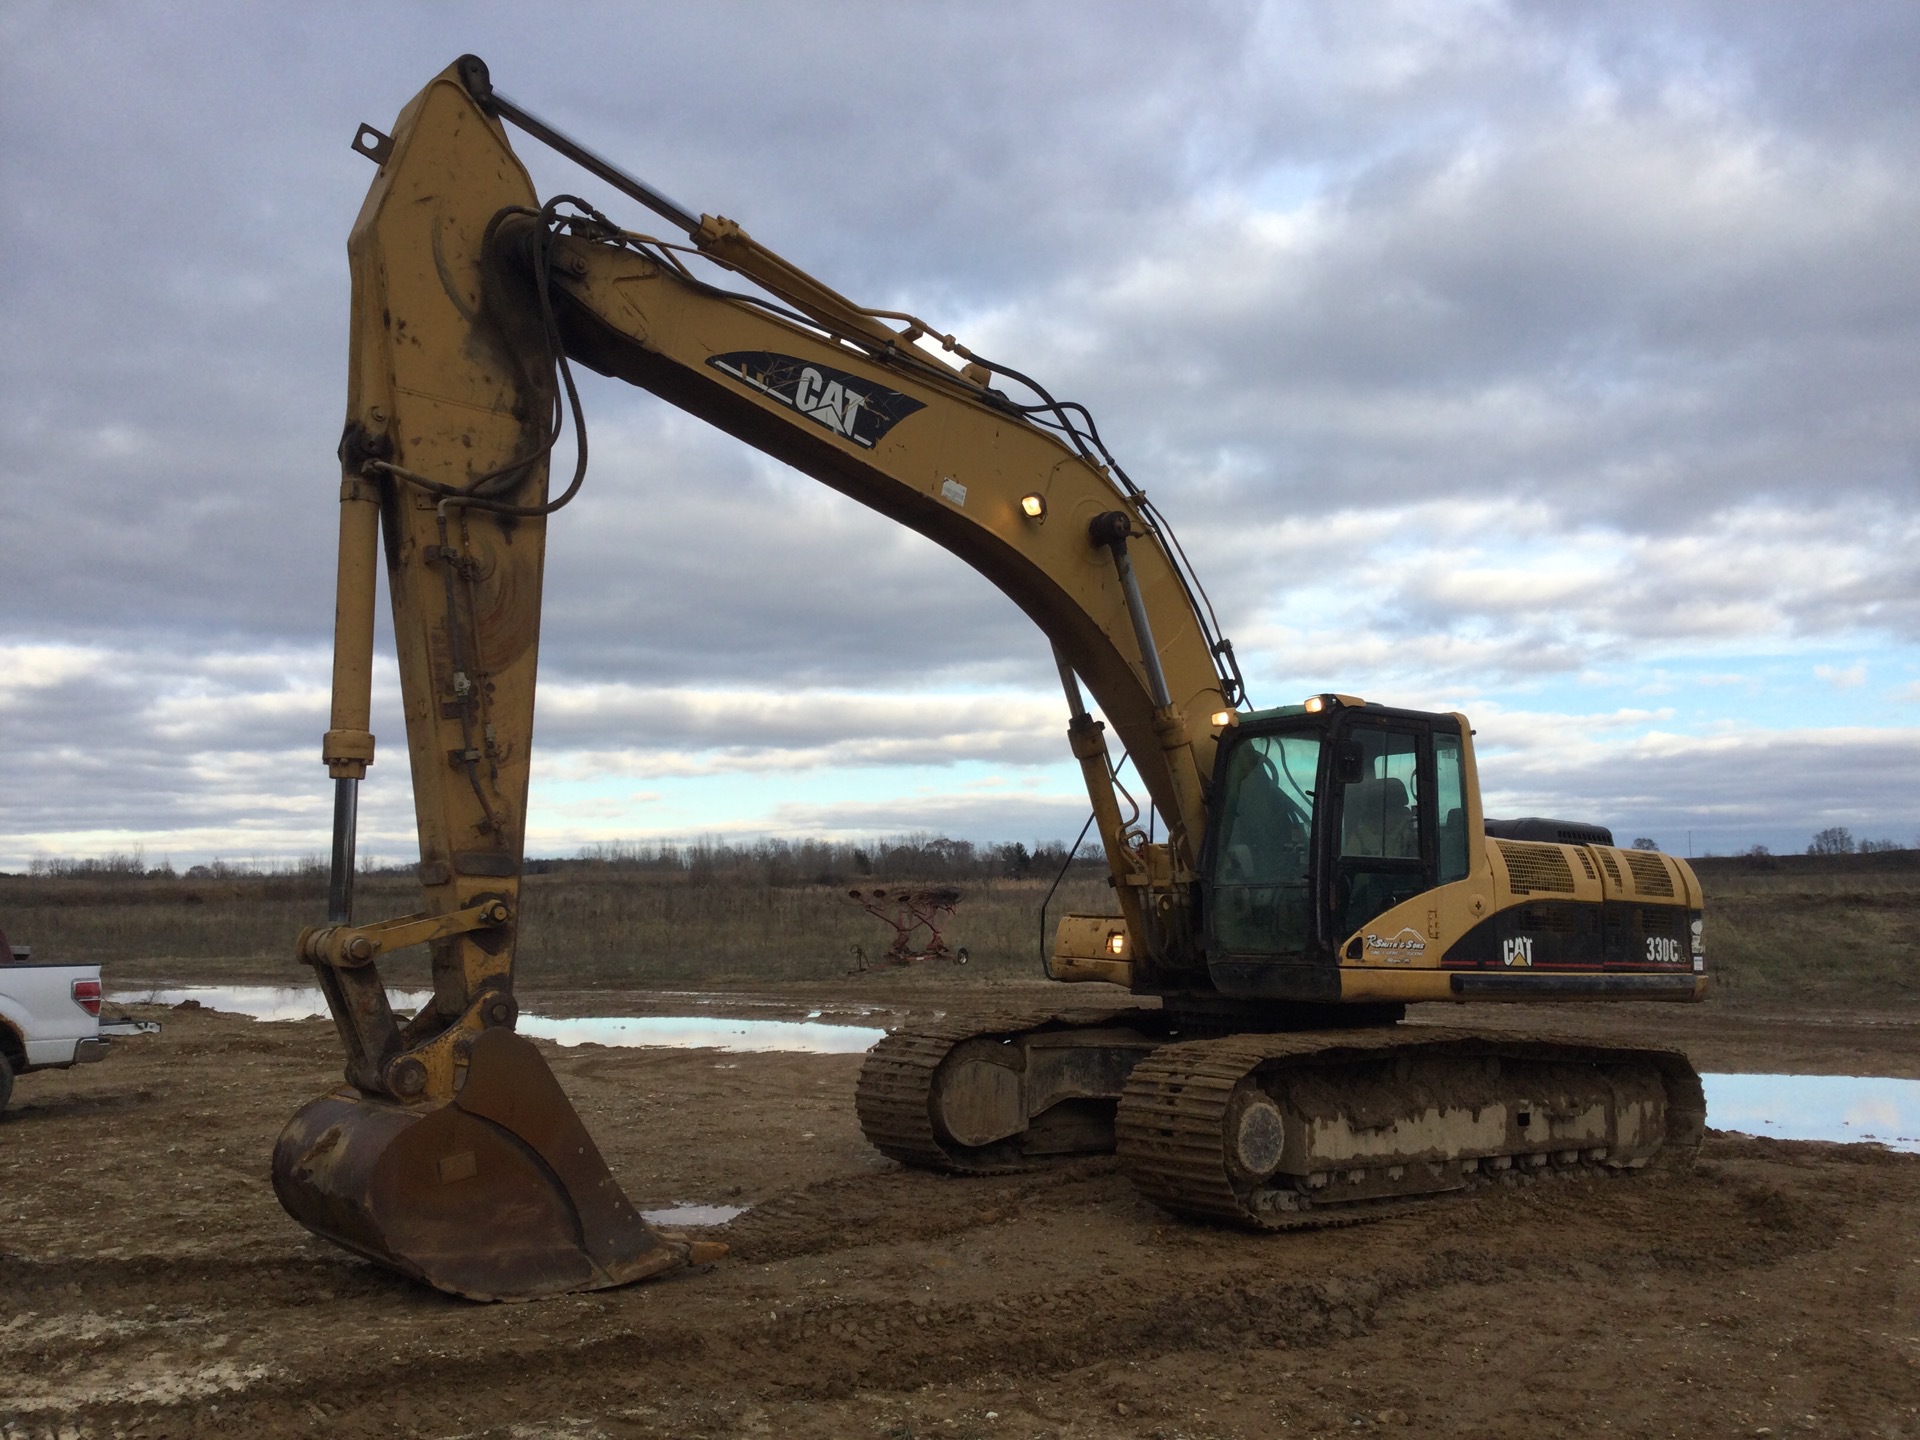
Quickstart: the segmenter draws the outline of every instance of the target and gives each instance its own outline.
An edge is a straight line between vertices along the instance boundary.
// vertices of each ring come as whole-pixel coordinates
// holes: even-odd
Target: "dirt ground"
[[[1138,1199],[1108,1159],[1013,1178],[953,1179],[904,1171],[864,1145],[852,1108],[859,1057],[543,1047],[633,1199],[649,1210],[688,1201],[753,1207],[719,1232],[733,1252],[716,1266],[617,1291],[520,1305],[482,1306],[437,1296],[314,1239],[283,1216],[267,1180],[270,1145],[292,1110],[338,1075],[338,1045],[325,1023],[265,1024],[203,1011],[172,1010],[160,1036],[122,1042],[106,1064],[24,1077],[0,1126],[0,1436],[334,1436],[1258,1437],[1331,1435],[1920,1436],[1920,1154],[1711,1135],[1692,1173],[1497,1185],[1371,1226],[1263,1237],[1176,1223]],[[1920,1017],[1624,1007],[1434,1017],[1681,1044],[1702,1069],[1920,1075]],[[1022,998],[1042,987],[902,979],[736,993],[704,1008],[772,1018],[860,1019],[843,1006],[880,1003],[882,1024],[910,1005],[953,1011]],[[690,1013],[692,996],[634,993],[527,996],[544,1013]]]

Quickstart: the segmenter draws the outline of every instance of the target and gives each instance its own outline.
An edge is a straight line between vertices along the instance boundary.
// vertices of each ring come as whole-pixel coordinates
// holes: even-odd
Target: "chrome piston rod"
[[[358,779],[340,776],[334,780],[334,808],[327,919],[329,924],[350,924],[352,919],[354,873],[356,862],[357,802]]]

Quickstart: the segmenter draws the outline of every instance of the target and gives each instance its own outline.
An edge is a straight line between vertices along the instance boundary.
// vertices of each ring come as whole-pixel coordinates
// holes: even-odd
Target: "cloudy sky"
[[[1244,659],[1256,704],[1330,689],[1473,716],[1490,812],[1594,819],[1677,850],[1796,849],[1829,824],[1913,844],[1920,817],[1920,10],[1901,4],[1029,4],[373,5],[4,3],[0,29],[0,868],[143,847],[150,860],[281,859],[324,851],[331,583],[348,308],[345,235],[374,169],[348,147],[466,49],[488,58],[501,90],[694,209],[723,214],[865,304],[915,310],[1093,409],[1111,446],[1177,527]],[[944,832],[983,840],[1069,838],[1086,814],[1045,643],[1008,601],[943,552],[637,392],[586,376],[594,471],[553,529],[530,849],[553,855],[612,838]],[[383,758],[365,785],[362,854],[412,859],[412,823],[391,663],[376,677]],[[652,218],[516,135],[542,190],[576,189],[637,226]]]

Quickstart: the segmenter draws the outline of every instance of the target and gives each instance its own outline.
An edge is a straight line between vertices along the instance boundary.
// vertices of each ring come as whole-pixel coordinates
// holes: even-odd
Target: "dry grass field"
[[[947,938],[970,952],[970,973],[1007,979],[1039,972],[1040,910],[1052,876],[836,874],[818,877],[765,864],[664,869],[577,862],[545,862],[527,877],[519,979],[523,989],[837,979],[847,974],[856,944],[871,958],[885,952],[892,933],[845,898],[854,887],[953,884],[963,896]],[[1901,1012],[1920,1009],[1920,851],[1863,855],[1704,859],[1695,862],[1707,894],[1709,949],[1719,1003],[1730,1007],[1865,1004]],[[325,876],[313,872],[167,879],[128,875],[0,876],[0,927],[43,957],[102,963],[117,986],[244,979],[300,983],[306,976],[292,958],[292,937],[324,916]],[[356,911],[365,919],[405,914],[416,908],[418,890],[408,873],[381,873],[360,878]],[[1070,909],[1111,911],[1102,866],[1078,861],[1052,900],[1050,918]],[[410,985],[425,972],[402,956],[390,982]]]
[[[557,866],[525,877],[520,973],[524,985],[539,986],[840,978],[854,965],[853,947],[876,959],[890,946],[894,933],[847,898],[850,888],[953,885],[962,895],[948,943],[966,947],[979,974],[1038,974],[1040,912],[1051,878],[979,877],[955,881],[861,876],[777,883],[750,873],[695,874],[592,866]],[[321,875],[242,875],[206,878],[0,876],[0,926],[42,957],[102,963],[115,983],[282,977],[289,984],[304,978],[291,953],[298,929],[324,919],[325,881]],[[419,889],[408,874],[374,874],[357,880],[356,915],[371,920],[417,909]],[[1050,917],[1075,908],[1108,910],[1104,870],[1078,863],[1054,896]]]
[[[1782,1004],[1863,1005],[1902,1011],[1920,1010],[1920,850],[1858,855],[1707,859],[1694,862],[1707,897],[1710,952],[1718,999],[1729,1006]]]

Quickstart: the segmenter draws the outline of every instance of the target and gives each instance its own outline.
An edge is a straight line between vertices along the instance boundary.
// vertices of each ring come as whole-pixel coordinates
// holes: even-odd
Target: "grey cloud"
[[[137,649],[16,651],[5,657],[12,682],[0,704],[10,743],[0,759],[0,792],[7,802],[0,830],[0,866],[23,864],[36,853],[117,849],[142,838],[149,850],[281,856],[313,852],[325,838],[330,791],[317,746],[326,722],[326,659],[318,651],[170,656]],[[682,687],[580,686],[559,679],[543,687],[536,771],[542,782],[631,775],[645,779],[893,766],[946,767],[965,760],[1018,768],[1055,765],[1064,753],[1062,707],[1013,693],[912,695],[779,689],[698,691]],[[363,790],[363,832],[378,854],[404,853],[411,844],[412,817],[394,668],[384,663],[376,675],[374,724],[380,755]]]
[[[913,796],[889,803],[849,803],[821,806],[792,803],[779,806],[771,817],[778,828],[788,833],[833,836],[851,836],[929,832],[984,842],[1023,838],[1070,841],[1087,819],[1085,800],[1060,796],[996,793],[976,796],[958,795]]]
[[[1419,633],[1441,625],[1458,632],[1488,626],[1510,643],[1579,639],[1584,664],[1618,659],[1644,641],[1683,646],[1792,636],[1833,637],[1872,631],[1909,641],[1920,637],[1920,524],[1895,514],[1863,527],[1859,509],[1828,508],[1792,512],[1745,510],[1725,517],[1718,533],[1645,537],[1617,545],[1577,532],[1539,536],[1537,553],[1520,546],[1519,563],[1504,568],[1502,549],[1427,556],[1401,568],[1382,601],[1382,630]]]
[[[937,686],[961,677],[976,683],[1044,683],[1052,673],[1043,636],[983,579],[933,544],[789,472],[702,427],[665,419],[650,405],[606,410],[624,418],[592,440],[597,469],[573,507],[560,513],[551,527],[543,664],[557,677],[646,683]]]
[[[1901,379],[1916,343],[1917,287],[1904,236],[1920,221],[1905,163],[1881,156],[1854,179],[1830,173],[1839,157],[1746,155],[1761,138],[1621,133],[1619,124],[1580,122],[1591,133],[1540,137],[1453,174],[1457,162],[1442,155],[1406,191],[1346,197],[1300,219],[1301,238],[1283,244],[1259,238],[1245,217],[1159,232],[1155,267],[1063,299],[1074,341],[1044,368],[1117,396],[1115,439],[1138,433],[1147,460],[1184,479],[1196,457],[1235,456],[1247,467],[1237,496],[1244,504],[1311,509],[1452,495],[1537,498],[1626,529],[1656,529],[1676,509],[1707,515],[1765,494],[1794,503],[1847,492],[1889,495],[1911,487],[1920,409]],[[1691,195],[1704,164],[1751,160],[1763,171],[1740,203]]]
[[[1909,644],[1920,631],[1920,531],[1898,513],[1863,525],[1859,509],[1836,505],[1813,511],[1754,506],[1722,518],[1719,528],[1647,538],[1561,523],[1548,509],[1482,503],[1341,512],[1320,523],[1245,524],[1230,537],[1209,526],[1187,536],[1190,550],[1207,556],[1214,595],[1250,675],[1279,677],[1281,695],[1294,696],[1308,682],[1376,686],[1384,676],[1396,693],[1471,693],[1597,670],[1644,673],[1676,656],[1691,670],[1720,647],[1768,649],[1783,644]],[[1263,683],[1255,698],[1276,693]]]
[[[1064,706],[1039,704],[1021,695],[924,695],[710,692],[603,689],[548,695],[538,726],[543,743],[557,747],[569,768],[614,771],[628,768],[653,777],[744,769],[860,768],[897,765],[942,765],[965,759],[1016,765],[1049,765],[1064,755]]]
[[[34,837],[134,832],[160,840],[170,832],[259,832],[270,855],[288,852],[287,821],[302,817],[307,834],[323,834],[319,813],[327,794],[318,756],[318,725],[325,725],[324,659],[314,654],[187,658],[136,650],[67,653],[51,666],[15,657],[1,710],[10,740],[0,761],[0,792],[6,797],[0,849],[16,859],[32,850]]]
[[[1226,502],[1267,510],[1442,493],[1539,492],[1627,526],[1734,494],[1911,483],[1916,420],[1899,376],[1912,336],[1910,160],[1870,127],[1844,146],[1767,103],[1792,26],[1709,10],[1658,25],[1612,25],[1530,9],[1405,18],[1389,33],[1333,10],[1234,6],[1173,16],[1146,6],[1114,13],[990,8],[1002,24],[790,8],[653,14],[637,85],[632,51],[578,38],[624,34],[606,10],[530,36],[501,9],[475,11],[471,44],[495,43],[500,83],[695,203],[729,210],[848,289],[929,309],[1018,306],[1007,355],[1095,399],[1141,478],[1208,494],[1198,463],[1228,456]],[[379,14],[384,44],[342,71],[341,40],[377,13],[357,6],[306,21],[210,7],[200,24],[151,35],[126,8],[73,37],[24,6],[9,121],[44,148],[8,177],[29,199],[7,236],[30,276],[18,355],[47,352],[56,384],[16,384],[23,529],[67,542],[24,550],[26,612],[48,624],[100,623],[113,600],[49,551],[92,553],[145,603],[195,625],[324,629],[324,546],[343,334],[341,240],[365,170],[343,151],[352,116],[379,122],[447,57],[437,25]],[[1207,196],[1292,165],[1317,177],[1325,233],[1298,253],[1269,254],[1208,212]],[[84,230],[60,251],[86,282],[59,284],[40,237],[54,214],[137,216],[139,246],[123,224]],[[1746,210],[1696,194],[1703,165],[1749,154],[1760,173]],[[109,422],[147,440],[145,453],[79,464],[70,441]],[[1140,260],[1178,271],[1160,296],[1110,287]],[[85,106],[71,88],[109,73],[153,76]],[[1612,114],[1579,111],[1579,83],[1615,91]],[[1081,333],[1083,351],[1046,364],[1054,331]],[[1061,83],[1065,54],[1109,84]],[[549,183],[581,180],[524,145]],[[74,75],[77,39],[97,58]]]
[[[1121,458],[1176,521],[1233,630],[1286,659],[1369,655],[1421,678],[1493,686],[1658,644],[1709,649],[1735,634],[1913,636],[1920,590],[1905,529],[1920,451],[1915,220],[1920,19],[1902,5],[1501,5],[1376,13],[1335,5],[847,7],[579,7],[532,26],[523,5],[469,6],[457,34],[438,11],[375,6],[66,6],[22,0],[0,11],[0,287],[0,639],[92,645],[112,662],[7,714],[33,759],[4,758],[9,833],[272,824],[324,795],[300,687],[324,684],[346,324],[345,233],[372,171],[346,148],[358,120],[380,124],[463,47],[488,55],[501,88],[690,204],[726,213],[850,294],[919,311],[1094,406]],[[608,384],[589,396],[598,459],[585,496],[555,521],[543,657],[554,687],[617,679],[641,690],[992,689],[1054,703],[1044,643],[1005,600],[939,551]],[[1403,575],[1380,583],[1346,520],[1427,501],[1508,505],[1487,522],[1564,551],[1592,526],[1620,538],[1608,571],[1529,620],[1513,603],[1447,586],[1456,539],[1410,536]],[[833,724],[940,764],[951,735],[1025,755],[1023,727],[875,725],[821,715],[756,729],[742,754],[845,762]],[[541,722],[582,755],[629,743],[703,764],[725,743],[663,709]],[[1303,634],[1288,607],[1306,584],[1345,573],[1369,583],[1344,637]],[[268,655],[262,672],[209,681],[217,701],[191,715],[152,703],[199,681],[201,656]],[[1616,614],[1607,593],[1641,588],[1693,544],[1675,604]],[[1787,563],[1797,539],[1833,546],[1835,573],[1813,577]],[[542,188],[601,190],[523,143]],[[370,787],[370,815],[405,840],[405,797]],[[1780,533],[1755,535],[1751,516],[1770,506]]]
[[[1920,830],[1920,731],[1805,730],[1775,734],[1740,733],[1708,738],[1659,737],[1617,745],[1587,747],[1586,758],[1573,759],[1554,747],[1486,755],[1480,760],[1488,814],[1544,814],[1611,824],[1623,842],[1642,834],[1659,839],[1665,848],[1685,853],[1688,831],[1699,854],[1710,848],[1724,854],[1759,843],[1784,853],[1804,846],[1813,831],[1832,825],[1845,825],[1859,837],[1889,837],[1912,844]]]

